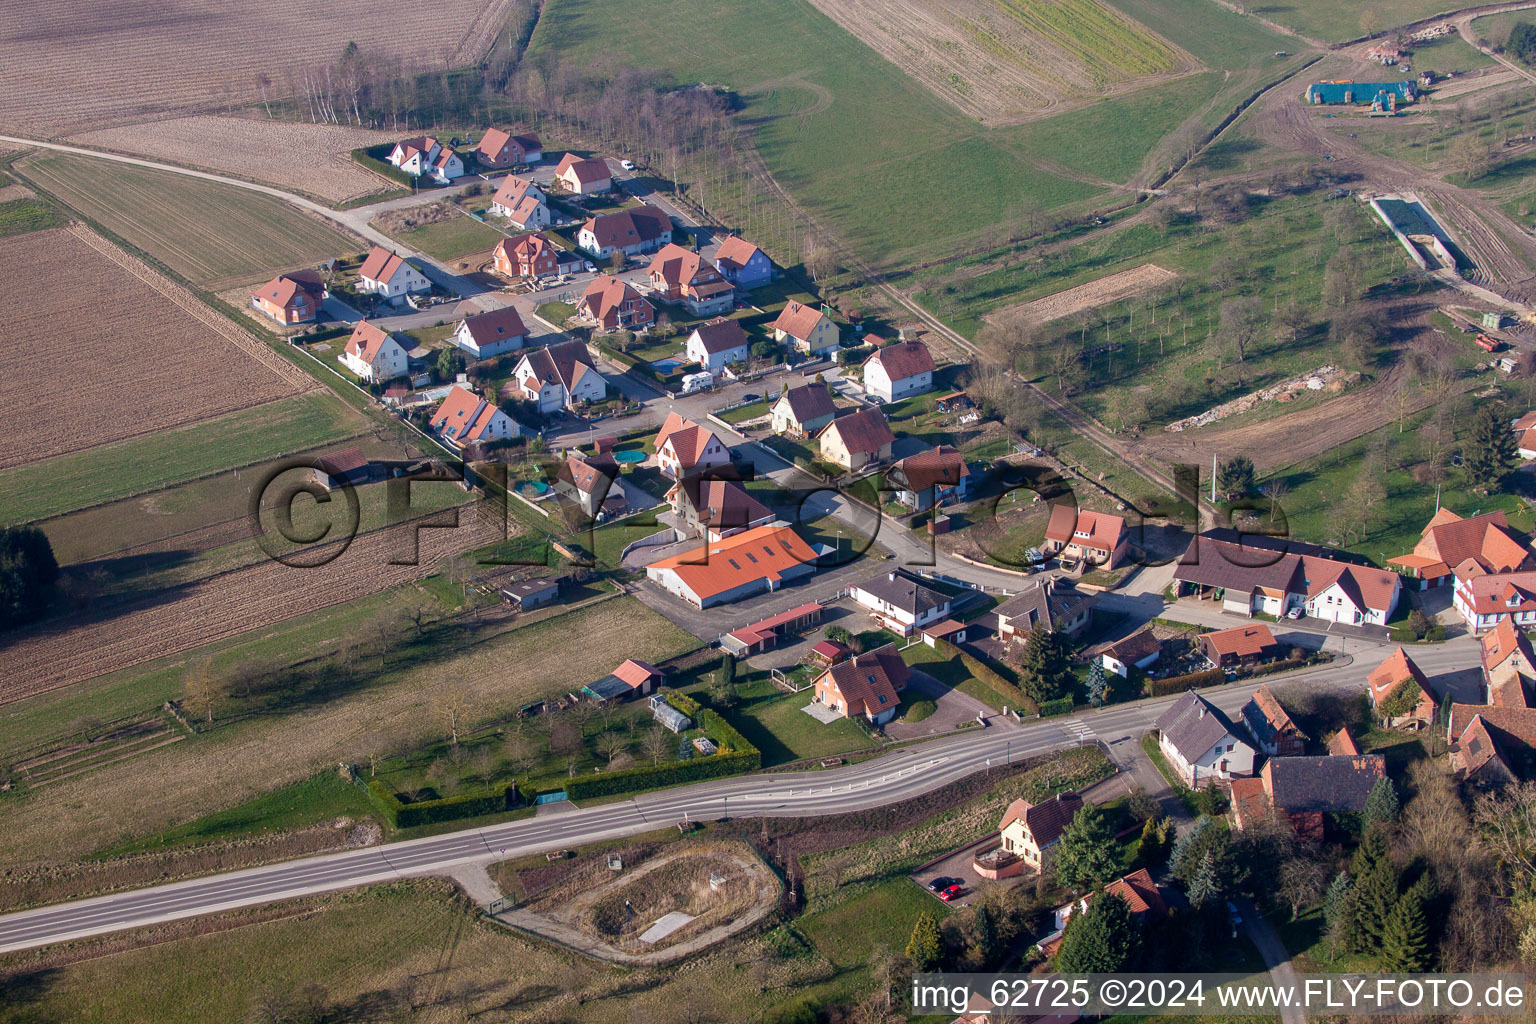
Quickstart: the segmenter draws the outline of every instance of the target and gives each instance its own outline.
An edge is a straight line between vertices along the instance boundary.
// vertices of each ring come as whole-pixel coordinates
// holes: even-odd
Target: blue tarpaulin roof
[[[1414,82],[1404,80],[1390,83],[1338,82],[1315,83],[1307,89],[1307,100],[1312,103],[1335,104],[1353,103],[1366,104],[1380,100],[1384,105],[1389,95],[1395,95],[1399,101],[1410,101],[1416,97]]]

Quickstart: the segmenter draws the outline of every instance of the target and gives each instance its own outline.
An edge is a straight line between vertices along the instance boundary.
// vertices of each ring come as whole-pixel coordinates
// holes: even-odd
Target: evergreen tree
[[[1113,842],[1113,832],[1105,812],[1092,805],[1085,804],[1076,813],[1061,835],[1054,860],[1057,877],[1062,884],[1072,888],[1096,887],[1114,878],[1119,870],[1118,852]]]
[[[1255,486],[1255,469],[1251,460],[1246,456],[1239,455],[1222,464],[1217,471],[1217,489],[1229,501],[1246,496],[1252,492]]]
[[[1170,871],[1177,878],[1187,881],[1187,876],[1192,874],[1205,847],[1207,835],[1214,824],[1214,819],[1201,816],[1187,832],[1177,836],[1173,844],[1169,860]]]
[[[46,609],[59,574],[58,565],[46,534],[37,527],[0,528],[0,630],[38,618]]]
[[[1387,921],[1399,898],[1399,873],[1387,850],[1385,836],[1380,826],[1370,829],[1356,854],[1353,869],[1357,880],[1352,931],[1352,948],[1357,952],[1375,952],[1380,950]]]
[[[1045,628],[1037,628],[1031,632],[1026,642],[1020,666],[1021,674],[1021,688],[1035,703],[1042,703],[1068,695],[1074,678],[1070,665],[1070,658],[1065,639],[1059,632]]]
[[[1509,421],[1502,407],[1491,402],[1480,406],[1474,417],[1469,438],[1463,452],[1463,468],[1470,486],[1485,494],[1499,489],[1517,461],[1516,438],[1508,426]]]
[[[1351,937],[1354,917],[1354,891],[1351,876],[1346,872],[1340,872],[1330,884],[1325,894],[1323,904],[1323,914],[1329,940],[1335,951],[1340,944],[1347,947],[1353,945]]]
[[[1141,937],[1137,922],[1124,898],[1117,894],[1098,892],[1089,902],[1087,909],[1074,913],[1068,921],[1055,960],[1056,969],[1062,973],[1112,973],[1128,970],[1135,966],[1140,953]]]
[[[1107,675],[1102,660],[1095,660],[1090,667],[1085,682],[1085,693],[1090,705],[1096,707],[1102,706],[1105,700],[1108,687]]]
[[[1148,818],[1145,822],[1138,842],[1136,854],[1137,861],[1144,866],[1155,867],[1163,862],[1167,851],[1166,844],[1167,830],[1164,823],[1166,819]]]
[[[1430,969],[1432,957],[1427,916],[1427,905],[1433,894],[1433,884],[1427,871],[1418,881],[1399,897],[1385,923],[1382,938],[1380,965],[1383,971],[1394,973],[1412,973]]]
[[[1363,820],[1366,827],[1390,822],[1396,818],[1400,808],[1399,798],[1394,784],[1390,778],[1383,777],[1375,785],[1369,795],[1363,810]]]
[[[1214,854],[1208,850],[1201,859],[1187,885],[1187,897],[1191,907],[1198,911],[1216,902],[1221,896]]]
[[[999,951],[999,938],[991,909],[984,903],[977,906],[974,921],[974,935],[976,949],[983,966],[992,966]]]
[[[940,963],[943,953],[939,928],[935,919],[931,913],[924,910],[915,924],[908,944],[905,951],[907,957],[918,971],[926,971],[936,968]]]

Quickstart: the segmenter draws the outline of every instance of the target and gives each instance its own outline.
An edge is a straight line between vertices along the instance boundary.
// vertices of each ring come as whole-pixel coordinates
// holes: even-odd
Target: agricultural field
[[[76,145],[147,157],[171,163],[210,169],[227,175],[266,182],[337,203],[396,188],[396,184],[367,170],[350,158],[353,149],[377,145],[396,138],[388,133],[346,126],[285,121],[255,117],[200,115],[121,126],[72,136],[67,141]]]
[[[335,63],[351,41],[364,54],[398,62],[406,70],[431,71],[472,64],[490,47],[512,0],[448,0],[428,8],[403,0],[339,0],[322,8],[290,0],[261,5],[172,8],[138,0],[114,4],[109,18],[99,9],[57,0],[5,0],[0,5],[0,73],[8,85],[0,99],[0,130],[42,137],[56,137],[166,114],[235,109],[300,94],[302,71]]]
[[[1040,117],[1092,99],[1145,86],[1156,79],[1197,68],[1194,58],[1099,0],[1074,0],[1049,4],[1031,0],[968,0],[947,4],[916,0],[883,5],[866,0],[845,3],[821,1],[817,8],[939,96],[983,124],[997,125]]]
[[[1261,16],[1277,24],[1326,43],[1336,43],[1364,37],[1433,16],[1456,7],[1441,0],[1394,0],[1386,5],[1372,0],[1343,0],[1337,3],[1326,0],[1291,0],[1290,3],[1254,10]]]
[[[12,439],[0,459],[1,469],[186,425],[316,388],[314,380],[236,326],[213,313],[169,279],[139,264],[80,224],[72,228],[30,233],[0,240],[0,261],[13,275],[0,301],[0,332],[7,362],[15,369],[0,382],[0,430]],[[67,348],[70,373],[59,372]]]
[[[278,271],[312,265],[331,257],[356,252],[363,246],[357,240],[276,198],[171,172],[71,154],[53,153],[25,158],[12,166],[31,182],[200,287],[215,291],[238,284],[258,284]]]
[[[1149,263],[1123,271],[1016,306],[1001,310],[991,316],[1015,315],[1032,324],[1042,324],[1074,315],[1166,286],[1175,280],[1176,274]]]
[[[61,226],[67,221],[56,207],[36,198],[23,185],[0,186],[0,239]]]

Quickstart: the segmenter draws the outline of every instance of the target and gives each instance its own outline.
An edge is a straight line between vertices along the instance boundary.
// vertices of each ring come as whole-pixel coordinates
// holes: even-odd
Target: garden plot
[[[1046,323],[1110,304],[1165,286],[1177,278],[1176,274],[1154,264],[1149,263],[989,314],[985,319],[992,320],[1013,314],[1030,323]]]

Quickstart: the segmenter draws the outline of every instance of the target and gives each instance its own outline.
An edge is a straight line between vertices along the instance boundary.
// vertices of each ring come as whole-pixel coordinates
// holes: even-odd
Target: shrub
[[[1220,669],[1209,670],[1157,680],[1148,679],[1145,685],[1146,695],[1152,697],[1165,696],[1182,692],[1189,689],[1206,687],[1223,683],[1226,677],[1224,671]]]
[[[1075,705],[1072,696],[1067,696],[1041,702],[1039,706],[1039,714],[1041,718],[1068,714],[1073,711]]]
[[[754,749],[749,753],[737,750],[665,764],[645,766],[572,778],[565,786],[565,791],[571,800],[617,794],[733,775],[756,769],[761,766],[761,755]]]
[[[919,700],[910,705],[904,716],[905,722],[916,723],[925,720],[933,715],[936,711],[936,703],[931,700]]]
[[[367,791],[370,801],[394,828],[405,828],[425,824],[448,821],[511,809],[523,802],[525,795],[520,792],[514,782],[505,782],[492,787],[441,799],[405,804],[377,779],[369,783]]]

